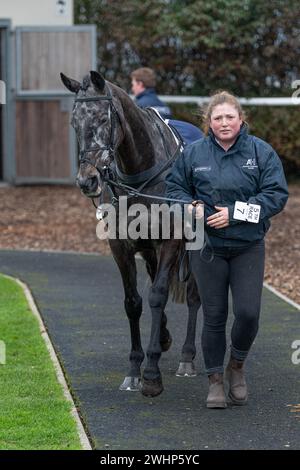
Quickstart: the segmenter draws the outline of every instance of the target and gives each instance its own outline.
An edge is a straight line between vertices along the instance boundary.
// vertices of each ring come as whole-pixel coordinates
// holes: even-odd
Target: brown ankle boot
[[[229,362],[226,368],[225,374],[225,378],[229,383],[229,392],[228,396],[235,405],[245,405],[248,399],[248,395],[247,386],[244,373],[244,361],[239,361],[231,357]]]
[[[209,375],[209,391],[207,399],[207,408],[226,408],[227,406],[223,380],[223,374],[217,373]]]

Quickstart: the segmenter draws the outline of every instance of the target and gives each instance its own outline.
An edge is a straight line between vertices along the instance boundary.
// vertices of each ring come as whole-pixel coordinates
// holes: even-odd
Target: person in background
[[[237,98],[224,90],[212,96],[205,114],[205,121],[207,136],[188,146],[176,160],[166,179],[166,197],[186,200],[189,213],[196,206],[196,217],[201,218],[204,214],[204,226],[214,252],[214,258],[209,262],[206,254],[208,249],[190,251],[190,259],[191,269],[196,281],[203,309],[202,351],[209,382],[207,408],[223,408],[227,406],[223,379],[224,367],[223,363],[226,351],[226,326],[228,314],[228,294],[231,289],[234,320],[231,330],[231,353],[225,376],[229,383],[229,397],[235,405],[245,405],[249,397],[245,377],[245,362],[258,331],[264,273],[265,246],[264,238],[270,226],[270,218],[283,210],[288,198],[288,190],[281,161],[274,149],[268,143],[253,135],[249,135],[244,113]],[[203,215],[203,204],[197,204],[197,200],[202,200],[205,206]]]
[[[154,71],[150,68],[146,67],[142,67],[135,70],[131,73],[131,78],[132,92],[135,98],[135,101],[138,106],[142,108],[149,107],[154,107],[160,114],[164,119],[171,119],[171,111],[169,107],[158,98],[155,88],[156,86],[156,77]]]
[[[155,73],[151,68],[145,67],[134,70],[131,74],[131,80],[132,92],[135,98],[135,102],[140,108],[152,107],[156,109],[162,117],[181,138],[185,146],[203,137],[202,131],[191,123],[173,119],[171,111],[169,107],[158,98],[156,91],[156,78]]]

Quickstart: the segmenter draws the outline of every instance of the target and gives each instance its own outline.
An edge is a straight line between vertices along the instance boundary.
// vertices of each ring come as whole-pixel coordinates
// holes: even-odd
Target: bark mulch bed
[[[0,248],[5,249],[67,250],[82,252],[96,252],[108,255],[110,250],[107,242],[98,240],[96,236],[96,225],[95,210],[90,201],[84,197],[76,187],[60,186],[33,186],[29,187],[0,187],[0,206],[1,210],[0,231]],[[284,211],[272,218],[272,225],[266,237],[266,260],[265,281],[296,302],[300,303],[300,186],[294,184],[289,187],[290,197]]]

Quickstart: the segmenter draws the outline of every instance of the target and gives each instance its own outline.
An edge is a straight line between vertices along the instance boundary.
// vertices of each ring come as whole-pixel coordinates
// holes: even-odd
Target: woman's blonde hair
[[[246,115],[240,104],[238,100],[235,96],[224,90],[221,90],[216,92],[212,95],[210,100],[208,104],[202,108],[202,118],[204,130],[205,134],[208,134],[212,112],[214,108],[218,105],[226,103],[231,104],[238,112],[241,119],[246,123]]]

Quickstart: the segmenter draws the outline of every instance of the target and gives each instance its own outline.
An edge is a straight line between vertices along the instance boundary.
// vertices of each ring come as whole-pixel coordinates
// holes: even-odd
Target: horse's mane
[[[106,81],[113,93],[118,97],[124,102],[130,104],[138,114],[147,120],[149,119],[156,122],[156,124],[160,127],[162,131],[167,133],[171,132],[167,124],[163,120],[163,119],[158,116],[157,112],[150,107],[148,108],[141,108],[138,106],[136,104],[125,90],[119,86],[107,80]],[[81,88],[82,91],[87,91],[89,87],[93,85],[91,81],[90,74],[84,76],[82,81]]]

